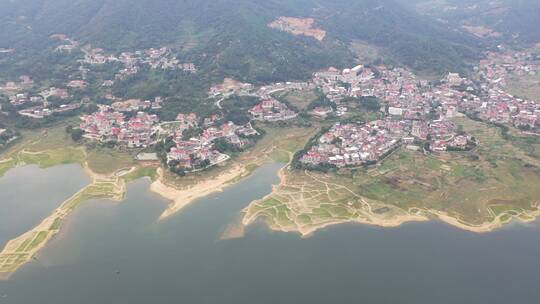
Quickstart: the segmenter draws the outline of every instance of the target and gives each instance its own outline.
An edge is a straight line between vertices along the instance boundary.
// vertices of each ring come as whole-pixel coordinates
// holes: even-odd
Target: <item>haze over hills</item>
[[[403,5],[408,5],[415,9],[420,13],[432,16],[442,21],[459,26],[463,25],[476,27],[480,36],[484,35],[503,40],[513,39],[515,42],[532,43],[536,43],[540,42],[540,31],[537,30],[540,25],[540,2],[535,0],[447,0],[443,1],[409,0],[401,0]],[[496,35],[490,35],[492,30]]]
[[[48,47],[48,36],[57,33],[67,34],[83,42],[110,50],[123,50],[153,47],[164,45],[171,46],[211,74],[230,75],[239,79],[261,82],[307,78],[313,71],[330,66],[345,67],[354,63],[354,54],[349,47],[351,42],[360,41],[377,47],[385,59],[404,64],[421,71],[440,73],[452,70],[463,70],[469,61],[477,57],[479,39],[440,24],[409,9],[393,0],[361,0],[357,1],[303,0],[294,1],[272,0],[268,1],[230,0],[153,0],[134,1],[124,0],[23,0],[0,3],[0,24],[5,30],[0,32],[0,47],[28,50],[34,48],[42,49]],[[289,16],[302,18],[313,17],[318,27],[328,32],[323,42],[309,37],[296,36],[270,28],[268,24],[280,16]]]

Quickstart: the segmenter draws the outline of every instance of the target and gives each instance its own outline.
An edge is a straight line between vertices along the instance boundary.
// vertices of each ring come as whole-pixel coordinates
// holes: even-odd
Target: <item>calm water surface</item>
[[[37,225],[64,201],[89,183],[90,179],[83,171],[79,165],[67,165],[59,166],[44,170],[40,169],[35,165],[20,167],[8,171],[0,180],[0,248],[9,240],[14,238],[31,229]]]
[[[407,224],[399,228],[386,229],[360,225],[339,225],[317,233],[309,239],[301,239],[298,235],[272,232],[260,224],[249,228],[244,239],[220,240],[221,234],[228,225],[238,219],[239,213],[249,202],[271,192],[271,183],[276,183],[278,164],[264,166],[248,179],[224,191],[201,200],[167,221],[158,223],[157,219],[167,203],[148,191],[149,181],[141,180],[130,185],[125,202],[92,201],[85,204],[70,217],[63,230],[38,257],[38,261],[26,265],[8,281],[0,282],[0,303],[93,303],[349,303],[540,303],[540,230],[537,224],[525,226],[515,224],[494,233],[480,235],[465,232],[437,222]],[[0,183],[0,194],[7,187]],[[51,195],[57,190],[51,186]]]

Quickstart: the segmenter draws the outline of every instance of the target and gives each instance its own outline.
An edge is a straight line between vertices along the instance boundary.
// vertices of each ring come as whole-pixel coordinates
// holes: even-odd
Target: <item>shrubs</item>
[[[74,128],[70,125],[68,125],[65,130],[66,130],[66,134],[67,132],[71,137],[73,141],[78,142],[83,139],[84,132],[82,129],[78,128]]]

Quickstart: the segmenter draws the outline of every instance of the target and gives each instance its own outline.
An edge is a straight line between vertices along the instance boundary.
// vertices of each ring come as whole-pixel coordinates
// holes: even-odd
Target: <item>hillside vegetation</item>
[[[350,42],[362,41],[381,48],[385,58],[408,65],[417,70],[440,73],[451,70],[462,70],[477,54],[477,41],[470,35],[455,32],[391,0],[360,0],[356,1],[334,0],[299,0],[295,1],[273,0],[185,0],[181,1],[163,0],[74,0],[21,0],[17,1],[3,1],[0,6],[0,47],[17,49],[19,54],[36,54],[51,45],[48,36],[57,33],[67,34],[83,42],[110,50],[125,50],[146,48],[166,45],[176,48],[182,58],[195,62],[203,73],[216,76],[229,75],[239,79],[262,82],[299,79],[304,79],[316,70],[330,66],[344,67],[350,66],[354,56],[350,49]],[[280,16],[313,17],[317,26],[327,31],[327,36],[322,42],[310,37],[296,36],[271,28],[267,25]]]

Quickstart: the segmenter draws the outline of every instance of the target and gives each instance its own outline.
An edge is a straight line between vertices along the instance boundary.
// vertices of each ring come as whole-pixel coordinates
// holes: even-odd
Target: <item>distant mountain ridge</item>
[[[538,29],[540,26],[540,1],[536,0],[448,0],[439,2],[427,0],[399,0],[402,4],[418,10],[418,12],[452,23],[486,27],[503,35],[497,37],[504,41],[512,40],[516,42],[529,43],[536,43],[540,42],[540,32]]]

